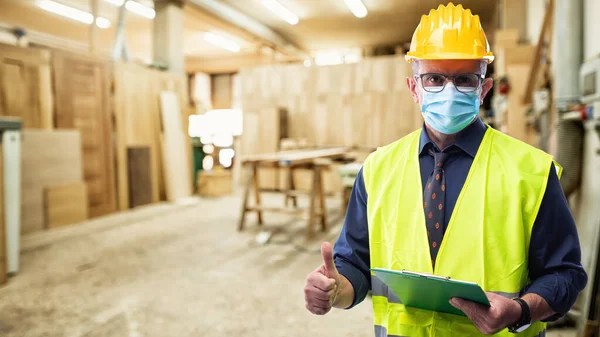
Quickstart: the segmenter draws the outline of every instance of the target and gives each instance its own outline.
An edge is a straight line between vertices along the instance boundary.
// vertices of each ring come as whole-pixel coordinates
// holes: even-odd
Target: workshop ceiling
[[[368,15],[361,19],[354,16],[346,6],[343,0],[279,0],[279,2],[294,12],[301,20],[295,25],[290,25],[266,9],[259,0],[219,0],[223,3],[243,13],[268,27],[300,49],[306,51],[329,49],[400,44],[409,41],[421,15],[438,6],[442,2],[434,0],[362,0],[368,9]],[[216,59],[229,57],[233,59],[246,57],[264,59],[264,41],[245,30],[206,11],[188,1],[184,11],[184,54],[198,63],[208,59],[215,64]],[[67,45],[71,40],[84,46],[89,42],[89,26],[45,11],[36,6],[36,0],[0,0],[0,25],[39,32],[64,40]],[[132,58],[145,62],[151,61],[152,49],[152,20],[128,13],[126,21],[126,36],[129,53]],[[109,55],[116,33],[115,29],[119,9],[103,0],[99,0],[99,15],[111,20],[111,28],[98,30],[98,51]],[[462,4],[479,14],[485,27],[492,27],[496,13],[496,0],[462,0]],[[232,53],[205,42],[202,34],[208,31],[217,32],[236,42],[241,48],[239,53]],[[67,5],[91,12],[88,0],[54,0]],[[137,0],[151,4],[150,0]]]
[[[429,10],[449,2],[434,0],[362,0],[368,10],[368,15],[364,18],[360,19],[354,16],[348,8],[343,0],[277,0],[299,17],[299,24],[291,25],[281,19],[268,10],[261,4],[261,0],[222,0],[222,1],[265,24],[295,44],[308,50],[349,47],[373,46],[409,42],[422,14],[427,14]],[[496,14],[497,0],[462,0],[458,2],[479,15],[483,25],[489,25]]]

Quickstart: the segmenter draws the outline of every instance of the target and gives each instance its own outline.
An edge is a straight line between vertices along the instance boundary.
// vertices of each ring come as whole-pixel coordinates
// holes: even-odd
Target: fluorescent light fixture
[[[106,29],[110,27],[111,26],[111,22],[107,19],[102,17],[96,17],[96,18],[95,22],[97,27],[104,29]]]
[[[37,2],[37,6],[43,9],[52,13],[66,17],[79,22],[87,24],[91,24],[94,22],[94,18],[92,14],[69,6],[64,5],[60,3],[50,0],[41,0]]]
[[[55,14],[60,15],[79,22],[86,24],[92,24],[95,20],[96,25],[100,28],[105,29],[110,27],[111,23],[108,19],[101,17],[97,17],[94,21],[94,16],[90,13],[68,6],[62,4],[51,0],[38,0],[37,3],[38,7]]]
[[[240,50],[240,46],[235,42],[220,35],[210,32],[205,32],[204,35],[204,40],[214,45],[232,52],[239,52]]]
[[[148,19],[154,19],[155,15],[155,10],[152,8],[144,5],[138,2],[132,0],[128,0],[125,4],[126,9],[135,14],[144,17]]]
[[[327,51],[325,52],[319,52],[315,57],[315,62],[318,66],[335,65],[342,64],[344,63],[344,59],[341,53],[334,51]]]
[[[273,13],[288,23],[292,25],[296,25],[299,21],[299,17],[287,8],[282,5],[276,0],[262,0],[261,3],[268,9]]]
[[[368,12],[367,9],[361,0],[344,0],[344,1],[348,7],[356,17],[361,18],[362,18],[366,17]]]
[[[114,6],[120,7],[121,6],[125,3],[125,0],[103,0],[106,2]]]
[[[351,54],[346,54],[344,57],[344,62],[348,64],[349,63],[356,63],[360,61],[362,55],[353,53]]]

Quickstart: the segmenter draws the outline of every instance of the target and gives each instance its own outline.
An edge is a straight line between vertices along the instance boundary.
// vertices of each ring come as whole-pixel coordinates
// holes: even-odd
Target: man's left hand
[[[517,302],[497,294],[486,292],[490,304],[490,308],[481,304],[458,298],[453,298],[449,301],[451,305],[465,313],[481,333],[488,335],[494,334],[507,327],[516,323],[519,319],[521,315],[521,307]]]

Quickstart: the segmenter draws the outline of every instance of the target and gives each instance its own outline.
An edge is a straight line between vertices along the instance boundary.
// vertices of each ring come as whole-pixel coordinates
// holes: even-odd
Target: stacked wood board
[[[87,188],[90,216],[95,217],[116,211],[116,191],[114,169],[114,158],[112,142],[112,129],[110,113],[110,68],[107,62],[88,56],[79,56],[54,51],[52,61],[56,96],[56,108],[55,113],[56,127],[60,128],[77,129],[81,131],[82,158],[83,162],[84,178]]]
[[[277,133],[277,123],[266,119],[277,118],[274,113],[265,118],[264,110],[283,108],[289,111],[289,138],[305,138],[310,143],[318,146],[333,145],[378,147],[394,141],[414,130],[422,124],[418,105],[414,103],[406,84],[406,76],[412,76],[410,67],[401,56],[369,58],[359,63],[319,67],[305,67],[301,65],[281,65],[244,69],[240,73],[242,85],[242,106],[244,113],[244,141],[262,136],[261,129],[267,129],[263,124],[268,123],[270,132]],[[255,151],[271,151],[278,146],[269,140],[259,144]],[[242,144],[245,152],[253,149]]]
[[[497,39],[494,46],[494,52],[496,56],[495,63],[495,76],[499,77],[506,76],[509,82],[510,88],[508,95],[508,103],[504,120],[506,133],[516,138],[532,145],[537,146],[537,135],[535,131],[532,127],[527,125],[527,112],[529,105],[523,104],[523,98],[526,88],[528,79],[531,69],[531,64],[535,55],[535,46],[524,44],[519,44],[519,36],[518,31],[512,29],[508,30],[500,30],[496,32]]]
[[[150,166],[152,190],[152,202],[166,199],[166,188],[164,178],[164,161],[162,153],[162,132],[160,102],[160,92],[165,91],[176,91],[181,106],[186,105],[187,89],[187,80],[184,74],[180,75],[151,70],[136,64],[114,63],[114,90],[115,118],[118,202],[118,208],[122,210],[130,208],[127,150],[129,146],[147,146],[150,150],[151,162]],[[188,156],[188,165],[179,168],[179,174],[192,177],[192,169],[191,156]],[[188,130],[188,109],[181,109],[181,123],[184,130]],[[185,147],[181,151],[191,151],[190,137],[184,137]]]
[[[54,228],[73,224],[85,221],[88,217],[88,202],[87,186],[84,182],[74,183],[44,188],[44,207],[46,228]]]
[[[229,171],[222,170],[224,171],[213,171],[209,172],[205,171],[199,171],[198,174],[197,184],[198,194],[205,196],[216,197],[225,195],[233,193],[233,184],[232,173]]]
[[[274,152],[278,149],[279,124],[277,110],[283,108],[288,110],[289,138],[305,139],[311,144],[317,146],[355,146],[375,148],[391,143],[423,125],[419,106],[414,102],[406,85],[406,77],[412,76],[410,65],[400,56],[385,56],[366,59],[356,64],[305,67],[301,65],[280,65],[242,69],[240,73],[240,79],[242,87],[242,109],[244,113],[244,131],[241,142],[241,154],[254,154]],[[267,172],[260,177],[262,187],[279,187],[281,178],[275,171]]]
[[[46,50],[22,48],[0,44],[0,116],[10,116],[22,118],[24,128],[34,128],[53,129],[53,103],[50,61],[50,52]]]
[[[22,218],[21,233],[25,234],[41,230],[48,226],[44,208],[44,194],[45,189],[71,184],[83,183],[83,176],[80,132],[75,130],[44,130],[24,129],[22,133],[22,190],[21,213]],[[87,207],[87,194],[83,198]]]

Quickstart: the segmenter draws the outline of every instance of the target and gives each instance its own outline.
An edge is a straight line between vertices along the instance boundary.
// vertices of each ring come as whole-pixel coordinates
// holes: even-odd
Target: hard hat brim
[[[491,53],[488,55],[482,55],[484,56],[474,58],[472,54],[456,53],[450,54],[446,53],[443,55],[432,55],[422,56],[410,55],[414,53],[409,52],[405,55],[405,59],[408,63],[412,63],[412,59],[419,60],[487,60],[488,64],[492,63],[496,57]]]

